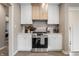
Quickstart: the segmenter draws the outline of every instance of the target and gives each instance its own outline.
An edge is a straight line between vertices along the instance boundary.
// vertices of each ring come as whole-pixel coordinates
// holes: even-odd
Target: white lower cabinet
[[[17,47],[18,51],[31,51],[32,49],[32,34],[28,33],[29,34],[19,34],[17,37]],[[61,51],[62,49],[62,35],[60,34],[48,34],[48,51]]]
[[[48,37],[48,51],[61,51],[62,49],[62,36],[61,36],[58,34],[49,34]]]
[[[19,34],[17,40],[18,40],[17,43],[18,41],[17,47],[18,45],[18,50],[21,51],[31,51],[32,47],[32,39],[31,34]]]
[[[30,34],[26,39],[26,49],[27,51],[31,51],[32,49],[32,38]]]
[[[25,45],[26,47],[26,43],[24,38],[18,38],[18,50],[25,50],[26,49]]]

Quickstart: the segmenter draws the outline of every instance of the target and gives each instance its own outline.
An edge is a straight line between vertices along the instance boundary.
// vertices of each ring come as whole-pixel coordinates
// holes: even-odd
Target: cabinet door
[[[47,10],[43,10],[43,18],[44,20],[48,20],[48,7]]]
[[[39,16],[40,16],[40,20],[47,20],[48,19],[48,10],[45,9],[45,8],[43,8],[40,5]],[[48,8],[47,9],[48,9]]]
[[[56,40],[58,40],[54,37],[50,37],[48,41],[48,51],[51,51],[56,50],[57,46],[57,45],[56,42],[57,44]]]
[[[36,19],[38,20],[39,18],[39,6],[37,5],[32,5],[32,18],[33,20]]]
[[[62,36],[58,36],[57,39],[57,43],[58,41],[57,46],[58,46],[57,49],[62,50]]]
[[[32,8],[31,4],[27,3],[28,4],[21,4],[21,24],[32,24]]]
[[[48,24],[59,24],[59,7],[55,5],[49,4],[48,5]]]
[[[48,18],[48,11],[44,8],[42,8],[40,4],[34,4],[36,5],[32,4],[32,19],[41,20],[47,20]],[[47,7],[47,9],[48,9],[48,8]]]
[[[62,40],[60,39],[57,38],[59,37],[55,37],[52,35],[53,36],[49,36],[48,41],[48,51],[57,51],[62,50]]]
[[[32,47],[32,39],[31,35],[27,35],[25,39],[26,41],[25,40],[26,44],[26,51],[31,51]]]
[[[18,50],[23,51],[21,50],[25,50],[25,43],[26,45],[25,40],[24,38],[18,38]]]
[[[43,17],[43,10],[41,6],[38,7],[40,7],[39,10],[39,16],[40,20],[44,20]]]

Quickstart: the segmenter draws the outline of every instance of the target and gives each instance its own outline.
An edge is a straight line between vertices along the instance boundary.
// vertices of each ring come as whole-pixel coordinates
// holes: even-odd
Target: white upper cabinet
[[[21,4],[21,24],[32,24],[32,7],[30,3],[26,3],[28,4]]]
[[[48,4],[48,24],[59,24],[59,6],[57,5],[52,4]]]

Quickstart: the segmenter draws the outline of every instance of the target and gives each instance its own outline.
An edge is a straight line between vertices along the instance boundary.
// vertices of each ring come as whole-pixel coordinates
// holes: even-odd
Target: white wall
[[[21,27],[20,23],[21,25],[20,21],[21,19],[20,8],[19,4],[14,4],[14,19],[13,23],[14,27],[13,25],[14,33],[14,42],[13,40],[14,44],[14,51],[17,50],[17,38],[16,40],[17,34],[21,31]]]
[[[9,31],[11,35],[10,34],[9,41],[9,50],[10,48],[9,53],[10,51],[9,55],[14,55],[15,51],[16,53],[17,47],[17,41],[16,37],[17,39],[17,35],[21,30],[21,24],[20,26],[21,22],[20,23],[21,19],[21,13],[20,9],[21,11],[20,6],[19,4],[12,4],[12,7],[10,9],[12,10],[9,10],[13,13],[10,14],[10,20],[11,18],[10,22],[9,26],[10,24],[10,29],[9,27],[10,31]]]
[[[5,12],[4,7],[1,3],[0,6],[0,48],[4,46],[5,33]]]
[[[68,45],[69,43],[68,39],[69,41],[68,36],[68,8],[67,4],[61,4],[59,10],[59,15],[60,21],[59,19],[60,29],[61,34],[62,32],[63,38],[63,51],[66,53],[68,53],[69,49]]]

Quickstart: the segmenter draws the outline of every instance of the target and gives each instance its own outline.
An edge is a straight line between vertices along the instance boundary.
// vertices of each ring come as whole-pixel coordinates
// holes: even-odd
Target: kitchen
[[[59,23],[59,4],[53,4],[49,3],[51,4],[43,3],[31,3],[33,4],[29,3],[25,3],[24,5],[24,3],[22,4],[21,2],[20,6],[21,4],[21,31],[22,32],[18,33],[17,38],[17,50],[20,51],[25,51],[38,52],[42,52],[57,51],[61,51],[62,53],[62,34],[59,29],[60,24]]]
[[[79,38],[78,40],[79,36],[78,37],[79,33],[79,26],[78,28],[79,24],[78,22],[79,16],[79,2],[78,4],[72,3],[17,3],[7,4],[3,3],[5,4],[0,4],[0,12],[3,12],[0,15],[2,21],[1,28],[2,31],[0,33],[2,32],[4,27],[2,26],[3,22],[4,17],[5,18],[7,19],[5,16],[4,15],[5,11],[2,11],[6,8],[1,7],[1,6],[5,5],[10,8],[8,10],[8,12],[11,14],[7,14],[10,16],[8,19],[10,19],[9,22],[9,35],[8,39],[9,38],[7,42],[5,43],[5,42],[0,41],[1,42],[1,46],[0,51],[1,51],[0,55],[8,55],[9,53],[9,56],[51,56],[49,55],[54,56],[60,56],[79,55],[78,50],[79,52]],[[7,45],[5,49],[4,46],[5,48],[4,44],[8,45],[6,43],[9,43],[8,46]],[[4,33],[4,37],[3,38],[5,37],[5,33],[3,32]],[[1,35],[3,35],[2,33]],[[5,32],[5,29],[4,30]]]

